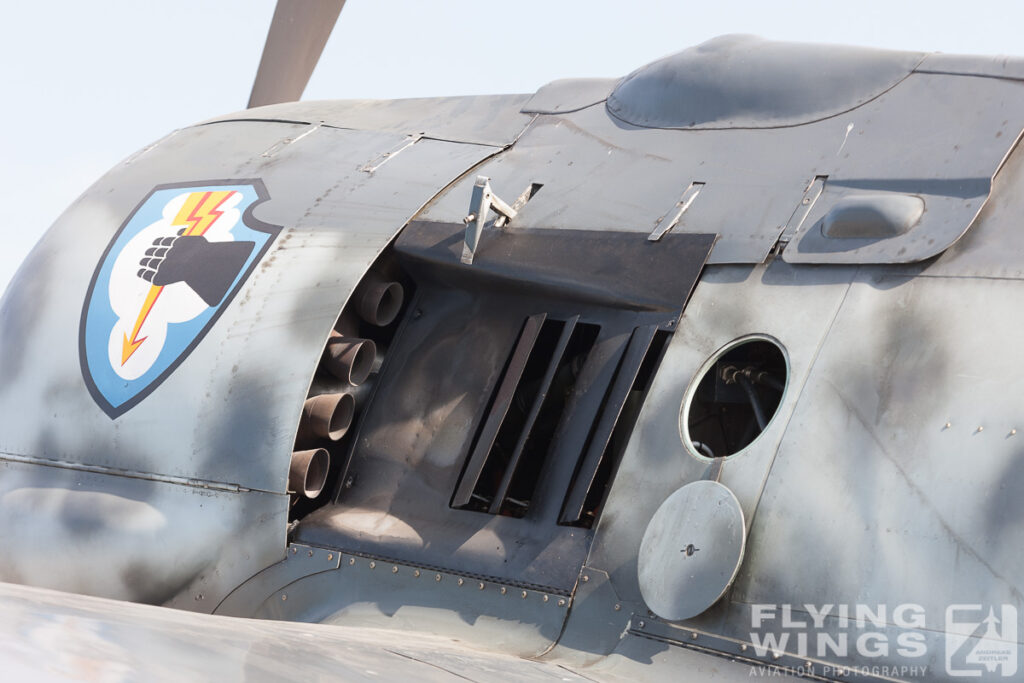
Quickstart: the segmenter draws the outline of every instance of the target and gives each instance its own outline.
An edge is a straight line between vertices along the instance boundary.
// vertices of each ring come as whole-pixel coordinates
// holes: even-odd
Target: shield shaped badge
[[[79,345],[83,376],[94,399],[111,418],[116,418],[139,403],[174,372],[212,327],[270,247],[282,227],[265,224],[252,216],[253,208],[269,198],[261,180],[222,180],[157,186],[138,205],[115,234],[95,269],[82,311]]]

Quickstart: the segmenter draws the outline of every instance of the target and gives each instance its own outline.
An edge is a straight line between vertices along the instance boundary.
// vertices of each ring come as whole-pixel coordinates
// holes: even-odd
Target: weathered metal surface
[[[625,123],[652,128],[765,128],[800,125],[847,112],[879,96],[908,76],[925,55],[918,53],[844,46],[775,42],[748,35],[731,35],[719,37],[644,66],[622,80],[608,98],[608,110]]]
[[[397,135],[250,121],[203,126],[182,131],[147,153],[115,168],[57,222],[29,257],[0,309],[0,460],[35,458],[119,473],[152,487],[164,479],[198,481],[204,486],[284,493],[295,430],[310,380],[324,344],[342,306],[370,264],[415,211],[444,185],[495,150],[490,147],[422,140],[369,175],[358,170],[362,163],[395,144]],[[257,218],[285,227],[267,255],[204,339],[175,371],[140,404],[112,421],[87,393],[76,355],[82,301],[105,244],[136,203],[157,184],[176,181],[231,177],[262,178],[271,199],[256,207]],[[276,544],[243,553],[249,576],[280,557],[284,507],[259,515],[264,524],[277,524]],[[115,574],[131,565],[131,547],[112,541],[94,546]],[[26,549],[19,562],[39,562],[52,546]],[[4,532],[33,535],[33,519],[23,520],[18,530],[0,520]],[[61,429],[57,430],[24,415],[60,415]],[[120,479],[109,478],[106,490],[117,495]],[[198,515],[202,500],[193,498]],[[133,593],[107,593],[127,598]]]
[[[417,134],[436,139],[499,146],[511,145],[534,117],[519,111],[532,96],[527,95],[498,95],[403,99],[395,100],[349,100],[297,102],[256,108],[217,117],[206,122],[250,120],[272,120],[284,122],[319,123],[336,128],[389,132],[402,135]]]
[[[205,615],[0,583],[0,663],[7,677],[17,680],[78,681],[83,679],[174,682],[183,680],[264,682],[325,680],[368,681],[379,680],[452,681],[594,681],[594,676],[575,673],[564,667],[471,648],[450,638],[405,631],[318,624],[296,624]]]
[[[931,56],[906,76],[911,56],[873,53],[863,71],[847,68],[856,53],[777,45],[730,76],[672,69],[747,48],[728,39],[640,70],[628,83],[664,91],[647,114],[688,116],[699,130],[658,130],[624,123],[599,104],[610,82],[557,83],[527,96],[279,106],[184,130],[126,160],[74,204],[28,259],[0,304],[0,536],[8,551],[0,562],[3,577],[199,610],[442,632],[481,647],[539,657],[597,679],[677,680],[681,674],[737,680],[760,674],[751,664],[923,666],[940,681],[950,601],[1021,608],[1019,413],[1014,407],[1024,386],[1013,365],[1022,330],[999,303],[1020,298],[1024,156],[1006,156],[1024,125],[1021,62]],[[86,391],[77,362],[78,322],[89,278],[116,228],[155,184],[219,178],[262,178],[270,198],[253,210],[259,220],[284,227],[279,239],[204,341],[157,390],[115,421],[107,418]],[[359,400],[360,421],[345,444],[352,466],[331,502],[291,527],[294,552],[285,561],[286,472],[301,409],[330,330],[370,264],[386,262],[412,296],[397,335],[376,337],[384,365]],[[750,537],[738,580],[708,611],[678,624],[652,618],[640,587],[641,532],[674,490],[705,479],[732,490]],[[777,411],[760,436],[735,455],[711,461],[686,442],[687,407],[709,359],[743,338],[770,341],[781,349],[789,377]],[[824,657],[792,641],[757,654],[752,623],[763,605],[793,605],[806,620],[815,605],[920,605],[923,626],[883,617],[876,631],[894,643],[909,629],[926,651]],[[525,320],[558,321],[539,348],[551,350],[503,392],[522,413],[485,485],[491,498],[475,509],[452,509],[452,496]],[[530,187],[510,227],[486,221],[471,267],[459,263],[465,209],[475,173],[486,173],[501,197]],[[246,666],[280,675],[287,657],[267,662],[247,633],[291,644],[276,625],[233,623],[233,637],[200,625],[176,642],[217,641],[219,667]],[[487,667],[441,645],[426,652],[391,647],[415,667]],[[523,453],[551,387],[566,393],[550,423],[550,451]],[[705,96],[693,112],[664,106],[699,81],[720,93],[743,86],[724,103]],[[630,338],[659,342],[672,335],[653,383],[636,385],[652,355],[629,347]],[[536,467],[530,496],[507,508],[523,460]],[[560,363],[577,327],[601,328],[572,363]],[[849,214],[894,198],[906,205],[875,222]],[[795,93],[794,74],[855,79]],[[622,458],[613,477],[594,477],[606,445]],[[819,630],[832,637],[852,633],[841,617],[829,616]],[[707,267],[678,326],[674,325],[718,235],[712,266]],[[355,676],[380,654],[360,641]],[[605,505],[576,514],[611,482]],[[787,635],[785,622],[771,619],[759,634]],[[374,630],[381,643],[415,638]],[[829,65],[793,56],[835,54]],[[116,642],[136,642],[107,620]],[[749,128],[715,129],[758,115]],[[46,609],[64,615],[69,603],[56,599]],[[204,642],[192,663],[213,657]]]
[[[218,615],[246,617],[252,615],[256,605],[262,604],[271,592],[312,574],[339,569],[341,562],[341,553],[305,545],[291,543],[287,548],[281,561],[250,577],[222,600],[213,611]]]
[[[104,474],[36,463],[4,461],[0,463],[0,543],[6,549],[0,562],[0,576],[4,580],[140,602],[164,603],[178,597],[173,604],[196,611],[212,611],[219,601],[257,568],[280,559],[285,538],[281,521],[288,510],[286,496],[252,491],[234,492],[108,473]]]
[[[921,73],[929,73],[957,75],[979,76],[1017,80],[1024,80],[1024,60],[1019,57],[1003,56],[957,55],[937,53],[927,54],[914,71]]]
[[[257,577],[260,586],[267,590],[264,601],[251,603],[247,615],[264,619],[340,624],[371,629],[401,628],[405,630],[444,634],[474,648],[526,657],[535,657],[548,650],[558,637],[572,600],[567,596],[471,573],[462,573],[385,558],[341,552],[340,567],[336,570],[316,573],[283,585],[273,585]],[[334,550],[320,548],[314,555],[324,560]]]
[[[720,598],[733,582],[743,557],[746,532],[743,512],[733,493],[726,487],[714,481],[696,481],[680,488],[662,503],[646,527],[638,554],[638,577],[640,589],[646,603],[653,612],[664,619],[675,621],[691,618],[703,612]]]
[[[704,183],[699,199],[686,210],[672,232],[718,232],[721,236],[711,256],[710,263],[762,263],[796,213],[806,211],[806,218],[782,255],[786,261],[805,263],[899,263],[920,261],[941,253],[965,233],[987,198],[992,179],[1024,126],[1024,87],[1010,80],[913,74],[878,97],[845,114],[808,124],[781,128],[716,130],[654,130],[622,124],[598,106],[560,115],[541,115],[512,148],[479,169],[502,193],[539,182],[544,187],[522,210],[517,220],[532,227],[586,230],[624,230],[650,233],[674,215],[681,192],[691,183]],[[904,234],[875,240],[831,240],[821,236],[819,220],[838,202],[860,194],[920,195],[928,209],[920,221]],[[420,218],[446,222],[462,220],[471,181],[462,180],[426,208]],[[825,178],[824,190],[810,208],[802,203],[806,189],[815,177]]]
[[[752,268],[736,266],[708,268],[694,292],[667,350],[624,454],[595,536],[588,565],[608,571],[617,594],[623,599],[643,604],[636,571],[641,535],[660,504],[680,486],[703,479],[712,460],[688,451],[682,441],[680,421],[687,420],[682,408],[689,391],[695,390],[706,362],[735,340],[757,334],[776,340],[787,356],[789,368],[788,387],[775,415],[762,434],[745,449],[723,460],[720,481],[735,493],[748,523],[752,520],[777,447],[782,438],[816,354],[846,293],[855,269],[794,267],[776,260],[771,265]]]
[[[566,113],[597,104],[606,100],[619,79],[592,78],[580,79],[563,79],[554,81],[539,88],[522,107],[521,112],[543,114]]]
[[[416,283],[417,295],[402,328],[390,346],[374,394],[355,435],[351,458],[352,486],[341,491],[336,502],[300,521],[295,538],[304,543],[376,554],[453,569],[472,567],[476,572],[566,593],[571,592],[591,538],[587,529],[558,525],[562,507],[622,356],[635,327],[672,325],[688,296],[713,242],[713,235],[668,235],[659,243],[649,243],[643,234],[558,232],[521,229],[485,230],[473,266],[460,263],[462,225],[412,222],[395,243],[395,254]],[[521,518],[457,509],[469,502],[502,417],[514,395],[517,381],[543,314],[554,321],[574,319],[601,327],[559,420],[528,508]],[[530,317],[531,331],[513,363],[507,363]],[[512,371],[506,386],[495,392],[506,367]],[[621,407],[621,398],[608,420],[609,428]],[[496,418],[482,424],[492,408]],[[481,446],[469,458],[477,438]],[[604,450],[596,444],[595,457]]]
[[[783,439],[749,535],[748,555],[731,599],[742,604],[915,604],[923,610],[928,630],[947,631],[946,610],[950,602],[1022,608],[1020,577],[1024,575],[1024,557],[1017,551],[1021,544],[1021,513],[1020,409],[1016,398],[1024,389],[1020,375],[1006,361],[1024,341],[1024,332],[1014,316],[997,315],[979,302],[1014,301],[1022,295],[1022,283],[1014,280],[888,276],[883,272],[858,275],[811,371]],[[793,565],[793,557],[817,559]]]
[[[266,157],[260,153],[302,127],[247,121],[188,129],[127,167],[118,167],[104,178],[46,234],[18,277],[40,292],[31,302],[7,301],[3,308],[0,408],[9,418],[0,422],[0,452],[227,483],[253,489],[283,492],[294,432],[306,388],[327,335],[344,302],[368,266],[421,203],[466,168],[492,152],[493,148],[422,141],[369,176],[358,172],[357,165],[394,141],[394,135],[323,129]],[[268,255],[205,339],[178,370],[146,400],[116,421],[108,420],[86,396],[75,354],[80,306],[99,252],[132,204],[161,181],[232,176],[263,177],[271,199],[258,207],[257,216],[285,228]],[[11,417],[26,414],[60,414],[64,430],[41,430],[38,424]],[[33,340],[51,339],[45,348]],[[32,391],[41,384],[48,392]]]
[[[933,276],[1015,278],[1024,278],[1024,232],[1020,228],[1020,217],[1024,212],[1024,194],[1018,190],[1024,180],[1024,156],[1018,147],[1010,156],[995,179],[991,197],[982,209],[971,229],[949,249],[928,265],[924,273]],[[906,270],[909,275],[921,272],[920,268]]]

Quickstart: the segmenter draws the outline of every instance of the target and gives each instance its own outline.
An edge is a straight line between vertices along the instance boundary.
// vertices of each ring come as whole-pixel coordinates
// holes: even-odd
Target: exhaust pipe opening
[[[289,491],[297,493],[308,498],[314,498],[320,494],[326,482],[330,464],[330,456],[327,450],[319,448],[303,451],[293,452],[290,465],[288,484]]]
[[[366,380],[372,371],[376,355],[376,346],[372,340],[347,338],[333,332],[326,348],[325,362],[327,369],[336,377],[347,382],[353,386],[358,386]]]
[[[386,281],[373,279],[363,284],[357,294],[356,309],[359,316],[368,323],[377,326],[387,326],[396,318],[401,309],[404,299],[404,289],[400,283],[393,281]]]
[[[317,395],[306,400],[303,407],[302,420],[299,430],[302,435],[334,441],[338,441],[345,435],[352,423],[355,410],[355,399],[351,394],[343,393]]]

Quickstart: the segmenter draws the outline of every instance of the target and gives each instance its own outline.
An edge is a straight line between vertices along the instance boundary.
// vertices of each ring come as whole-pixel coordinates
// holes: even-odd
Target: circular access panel
[[[743,512],[734,494],[724,485],[711,481],[698,481],[680,488],[664,501],[648,524],[640,548],[638,560],[638,573],[641,592],[648,607],[661,618],[673,621],[688,619],[701,613],[717,601],[732,583],[742,560],[745,547],[745,533]]]

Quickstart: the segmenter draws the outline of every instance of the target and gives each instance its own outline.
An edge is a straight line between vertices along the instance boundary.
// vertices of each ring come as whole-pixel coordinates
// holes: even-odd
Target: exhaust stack
[[[328,451],[322,448],[293,452],[290,465],[288,484],[288,490],[308,498],[314,498],[319,495],[325,485],[330,465],[330,457]]]
[[[357,313],[363,320],[372,325],[384,327],[394,321],[402,306],[404,298],[404,290],[401,284],[395,281],[389,281],[369,276],[358,288],[354,296]]]
[[[325,363],[327,368],[334,376],[347,382],[353,386],[357,386],[366,380],[372,370],[376,355],[376,347],[373,341],[362,339],[344,337],[338,333],[332,331],[325,353]]]
[[[355,401],[353,395],[346,393],[336,393],[313,396],[305,401],[299,428],[300,437],[327,439],[331,441],[338,441],[344,436],[351,425],[355,409]]]

